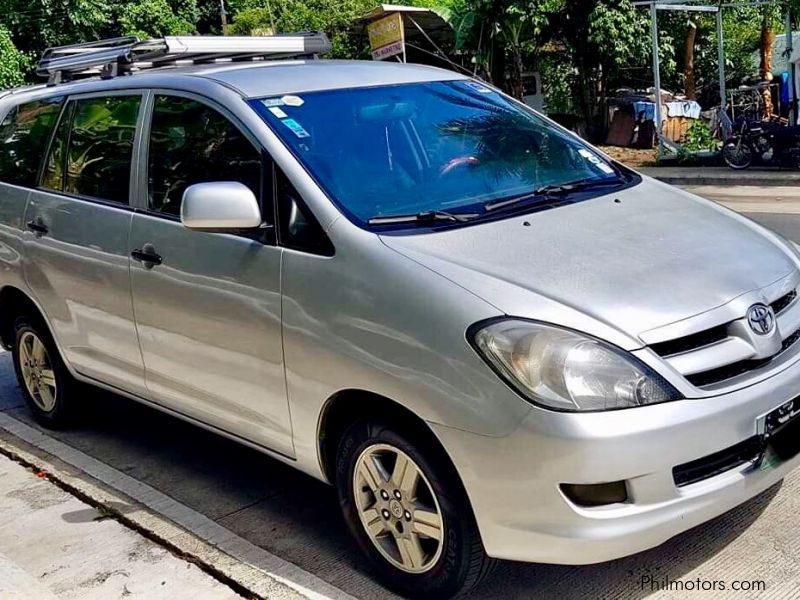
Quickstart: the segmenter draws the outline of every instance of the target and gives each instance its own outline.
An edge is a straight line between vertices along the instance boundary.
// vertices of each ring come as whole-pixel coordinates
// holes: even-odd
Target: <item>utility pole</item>
[[[223,35],[228,35],[228,23],[227,16],[228,14],[226,10],[224,0],[220,0],[220,9],[219,13],[220,17],[222,31]]]

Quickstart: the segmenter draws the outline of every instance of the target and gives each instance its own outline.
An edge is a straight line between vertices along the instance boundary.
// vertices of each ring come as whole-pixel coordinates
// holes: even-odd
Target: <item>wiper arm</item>
[[[426,211],[414,214],[373,217],[366,222],[370,225],[381,225],[411,223],[427,223],[439,221],[466,222],[479,217],[480,215],[476,213],[451,213],[444,211]]]
[[[623,184],[625,180],[620,177],[616,177],[612,179],[592,180],[579,181],[565,184],[543,186],[534,190],[534,192],[515,197],[486,204],[483,209],[487,212],[490,212],[526,202],[530,200],[553,200],[557,201],[562,200],[564,196],[577,191],[582,191],[593,188],[601,187],[618,186]]]

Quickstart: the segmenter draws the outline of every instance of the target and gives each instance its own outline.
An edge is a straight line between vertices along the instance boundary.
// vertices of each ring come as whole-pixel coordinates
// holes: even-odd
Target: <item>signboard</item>
[[[404,53],[404,29],[403,18],[400,13],[394,13],[371,23],[367,27],[367,31],[372,51],[372,56],[374,60],[382,60],[389,57]]]

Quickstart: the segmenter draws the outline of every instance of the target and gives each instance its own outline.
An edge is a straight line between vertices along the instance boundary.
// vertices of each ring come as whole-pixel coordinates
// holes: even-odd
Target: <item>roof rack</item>
[[[100,75],[103,79],[131,73],[137,70],[173,65],[201,64],[289,58],[312,57],[328,52],[332,46],[325,33],[305,32],[298,33],[256,37],[204,36],[173,36],[143,41],[133,36],[115,38],[73,45],[50,48],[45,51],[37,67],[37,75],[48,78],[48,85],[53,85],[82,76]]]

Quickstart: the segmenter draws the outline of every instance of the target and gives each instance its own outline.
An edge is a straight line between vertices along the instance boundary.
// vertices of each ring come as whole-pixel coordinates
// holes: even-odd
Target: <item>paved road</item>
[[[88,415],[79,429],[52,433],[54,437],[171,496],[250,541],[294,563],[361,599],[388,598],[387,592],[370,580],[365,564],[352,545],[341,520],[332,489],[262,455],[147,408],[110,394],[98,393],[87,399]],[[660,548],[619,561],[581,568],[506,563],[477,591],[476,598],[526,598],[558,596],[562,598],[641,598],[650,595],[650,589],[641,589],[640,579],[644,574],[660,579],[766,580],[770,597],[796,597],[800,588],[800,536],[795,515],[800,514],[800,474],[794,474],[780,485],[712,522],[677,537]],[[15,384],[8,354],[0,354],[0,410],[32,425]],[[800,242],[800,215],[751,215]],[[753,597],[742,593],[730,597]]]
[[[722,187],[718,186],[688,186],[684,188],[703,197],[717,201],[729,207],[744,213],[756,213],[800,215],[800,186],[787,187],[751,186]]]

